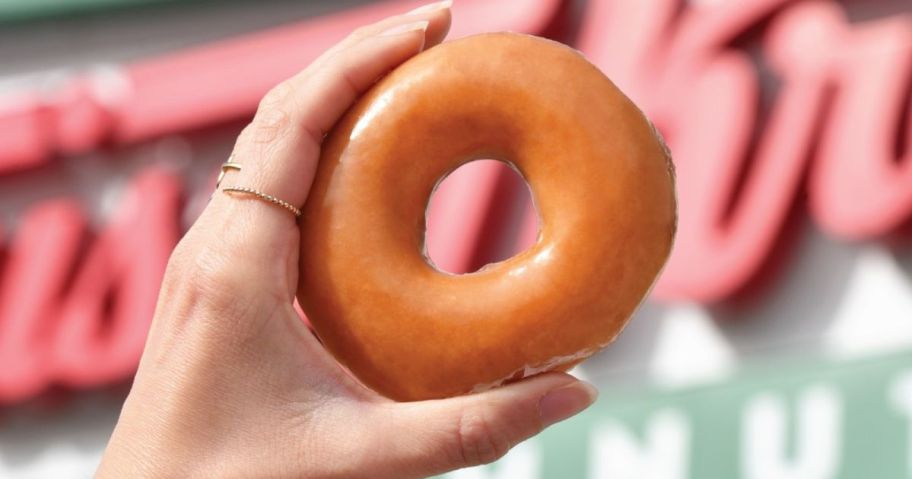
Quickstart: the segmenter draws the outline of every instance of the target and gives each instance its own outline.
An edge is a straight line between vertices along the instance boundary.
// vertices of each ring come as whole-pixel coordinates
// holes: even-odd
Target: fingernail
[[[398,25],[386,30],[381,33],[381,36],[389,36],[407,33],[407,32],[420,31],[425,32],[429,24],[429,21],[419,21]]]
[[[419,7],[407,12],[408,15],[415,14],[430,13],[439,10],[451,8],[453,0],[446,0],[434,3],[433,3]]]
[[[578,381],[569,385],[558,388],[547,393],[539,402],[539,411],[542,422],[546,427],[580,413],[594,402],[598,395],[597,389],[592,385],[583,381]]]

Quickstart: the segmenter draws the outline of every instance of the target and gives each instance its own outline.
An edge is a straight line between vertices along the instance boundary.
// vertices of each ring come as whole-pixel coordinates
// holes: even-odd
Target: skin
[[[594,387],[563,373],[545,374],[480,394],[438,400],[396,403],[359,384],[334,361],[293,309],[298,277],[299,231],[294,216],[286,210],[248,196],[217,192],[208,206],[176,248],[168,264],[152,326],[135,380],[95,477],[101,478],[186,477],[406,478],[427,476],[496,460],[516,444],[585,409],[597,396]],[[420,51],[442,41],[450,25],[450,7],[443,2],[358,29],[300,73],[277,86],[264,97],[252,123],[241,132],[234,149],[234,160],[244,165],[240,172],[228,172],[221,186],[247,186],[303,206],[315,172],[323,136],[357,98],[381,76]]]

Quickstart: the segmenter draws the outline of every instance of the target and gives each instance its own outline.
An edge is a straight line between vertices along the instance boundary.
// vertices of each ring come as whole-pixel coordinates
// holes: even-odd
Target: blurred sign
[[[908,0],[854,3],[853,11],[873,12],[872,5],[901,5],[850,23],[845,4],[833,1],[752,0],[717,2],[685,2],[681,0],[589,0],[584,10],[577,45],[643,107],[667,136],[676,160],[680,188],[680,230],[673,256],[655,292],[661,299],[712,302],[728,298],[747,286],[770,261],[783,238],[790,212],[806,188],[811,215],[834,237],[853,240],[880,237],[900,231],[912,215],[912,130],[908,123],[912,77],[912,17]],[[153,168],[133,181],[142,192],[143,206],[128,197],[88,247],[82,248],[89,221],[75,198],[54,198],[20,211],[17,229],[3,235],[5,253],[0,292],[0,404],[30,398],[55,382],[82,389],[128,377],[139,356],[166,258],[179,233],[182,187],[178,178]],[[420,5],[420,1],[406,0],[361,6],[341,13],[122,66],[101,68],[65,79],[50,88],[33,88],[0,101],[0,173],[11,176],[26,171],[53,170],[55,158],[137,143],[249,117],[260,98],[272,85],[296,72],[354,28],[369,21]],[[446,231],[440,261],[452,271],[467,268],[489,244],[490,226],[506,224],[491,205],[517,199],[499,190],[504,172],[480,168],[457,189],[439,192],[442,217],[429,220],[439,224],[463,219],[468,226]],[[490,1],[464,0],[455,3],[453,38],[482,31],[515,30],[571,38],[566,15],[574,2],[555,0]],[[522,244],[535,236],[535,214],[529,207]]]
[[[579,45],[651,117],[666,136],[677,165],[680,202],[680,224],[674,253],[654,293],[663,300],[720,301],[744,289],[772,259],[786,232],[788,217],[805,191],[811,214],[821,228],[837,239],[856,240],[882,237],[902,229],[912,214],[912,129],[907,121],[912,105],[912,1],[857,2],[766,0],[689,2],[685,8],[679,0],[597,0],[589,2]],[[877,18],[877,11],[896,13]]]
[[[0,230],[4,256],[0,278],[0,405],[29,399],[55,384],[76,388],[96,387],[130,377],[138,364],[167,259],[179,237],[186,191],[179,175],[154,166],[137,174],[107,221],[90,233],[90,215],[76,197],[45,199],[19,212],[17,229],[10,234]],[[375,4],[122,66],[101,68],[60,80],[47,88],[35,88],[0,99],[0,176],[52,168],[59,157],[154,140],[172,134],[209,127],[251,116],[260,98],[275,84],[293,75],[355,28],[424,4],[421,0],[403,0]],[[487,31],[544,32],[561,20],[562,0],[518,0],[504,3],[464,0],[454,9],[463,21],[452,28],[451,38]],[[463,241],[468,231],[450,241],[449,255],[470,253],[476,239]],[[480,201],[462,216],[483,218],[488,204]],[[466,189],[452,192],[450,202],[457,201]],[[481,181],[488,190],[497,184]],[[480,190],[469,184],[469,193]],[[491,198],[481,192],[477,198]]]
[[[912,476],[912,352],[899,355],[848,363],[791,365],[751,372],[727,382],[671,392],[651,391],[626,395],[604,390],[597,403],[583,414],[553,428],[515,449],[495,465],[450,473],[449,479],[533,479],[550,477],[605,479],[683,479],[687,478],[812,479],[898,478]]]

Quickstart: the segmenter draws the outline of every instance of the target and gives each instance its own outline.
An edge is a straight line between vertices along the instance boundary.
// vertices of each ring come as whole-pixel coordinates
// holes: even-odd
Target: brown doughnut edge
[[[473,36],[439,45],[414,57],[383,78],[353,106],[328,135],[301,223],[299,302],[327,349],[367,386],[397,401],[438,398],[478,391],[547,370],[566,370],[611,343],[648,293],[670,253],[676,226],[675,175],[668,150],[643,113],[577,51],[555,42],[521,34],[499,33]],[[483,158],[499,159],[513,166],[528,181],[541,221],[540,237],[529,250],[470,274],[454,275],[436,270],[425,257],[425,209],[434,188],[444,176],[466,162]]]

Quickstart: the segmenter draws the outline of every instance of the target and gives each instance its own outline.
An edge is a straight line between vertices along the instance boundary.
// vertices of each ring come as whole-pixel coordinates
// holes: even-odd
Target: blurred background
[[[517,447],[495,465],[454,472],[450,478],[720,478],[795,479],[912,477],[912,41],[912,2],[907,0],[455,0],[453,37],[501,29],[544,35],[579,48],[641,106],[667,138],[676,160],[680,202],[680,229],[673,256],[651,296],[615,344],[573,372],[599,385],[603,395],[589,411]],[[208,199],[219,167],[261,96],[271,86],[294,73],[358,25],[418,6],[416,1],[299,0],[0,0],[0,478],[91,477],[112,429],[139,356],[168,253]],[[523,180],[496,163],[479,161],[455,171],[433,198],[429,214],[429,250],[438,265],[452,272],[471,271],[523,249],[535,236],[537,223]]]

